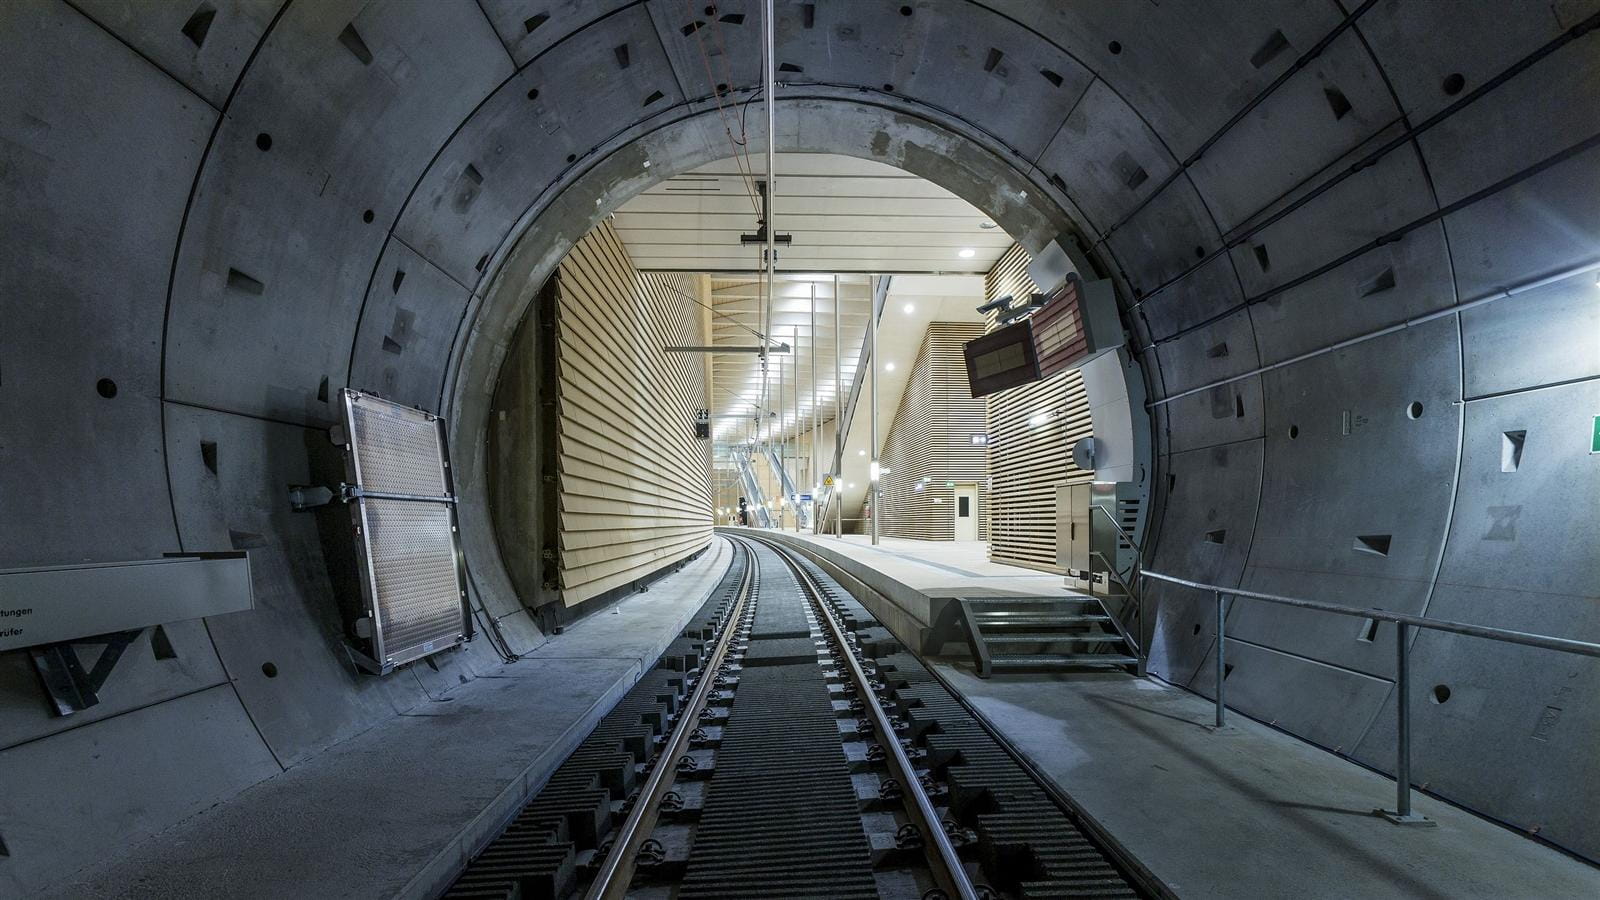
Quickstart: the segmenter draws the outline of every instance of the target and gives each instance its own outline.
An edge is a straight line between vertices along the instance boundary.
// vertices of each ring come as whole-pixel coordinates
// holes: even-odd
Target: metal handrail
[[[1215,657],[1215,722],[1218,729],[1225,725],[1224,679],[1226,675],[1225,654],[1226,639],[1224,598],[1229,596],[1352,617],[1396,623],[1396,711],[1397,717],[1396,784],[1397,798],[1396,811],[1374,810],[1393,823],[1407,825],[1431,825],[1436,824],[1411,810],[1410,745],[1410,695],[1409,630],[1415,627],[1586,656],[1600,658],[1600,644],[1577,640],[1392,612],[1370,607],[1354,607],[1246,590],[1186,579],[1146,570],[1139,576],[1212,593],[1215,603],[1217,650]]]
[[[1135,552],[1135,561],[1134,566],[1137,570],[1141,565],[1143,549],[1120,524],[1108,509],[1096,503],[1090,503],[1091,511],[1098,510],[1107,518],[1110,523]]]
[[[1106,566],[1109,573],[1135,603],[1135,625],[1138,636],[1130,641],[1136,657],[1141,661],[1139,674],[1144,674],[1144,662],[1147,658],[1144,649],[1144,622],[1142,601],[1135,589],[1128,583],[1101,551],[1091,551],[1091,555],[1099,558]],[[1126,631],[1118,620],[1118,629],[1127,637]],[[1133,568],[1137,569],[1137,562]]]
[[[1142,595],[1131,585],[1141,576],[1143,550],[1139,543],[1125,530],[1108,509],[1096,503],[1090,503],[1091,519],[1093,510],[1099,510],[1118,533],[1134,551],[1134,559],[1128,573],[1124,574],[1116,569],[1115,564],[1098,551],[1092,551],[1093,555],[1098,556],[1117,581],[1134,601],[1137,633],[1136,653],[1141,661],[1139,671],[1143,675],[1147,655],[1144,651],[1145,635],[1143,605]]]
[[[1197,589],[1220,592],[1226,595],[1246,598],[1360,618],[1367,618],[1523,645],[1600,658],[1600,644],[1576,640],[1386,611],[1378,608],[1352,607],[1257,592],[1188,580],[1158,572],[1144,571],[1142,576]]]

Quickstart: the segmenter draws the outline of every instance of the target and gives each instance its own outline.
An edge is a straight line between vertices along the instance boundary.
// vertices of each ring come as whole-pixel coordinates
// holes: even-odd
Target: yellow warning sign
[[[823,485],[826,487],[832,487],[834,484],[834,479],[832,475],[825,475],[823,481]]]

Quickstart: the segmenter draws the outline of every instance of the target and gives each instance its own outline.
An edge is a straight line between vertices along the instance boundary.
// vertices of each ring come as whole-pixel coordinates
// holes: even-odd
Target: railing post
[[[1426,817],[1413,813],[1411,805],[1410,743],[1410,719],[1409,624],[1401,622],[1397,624],[1396,639],[1397,643],[1396,658],[1397,665],[1396,680],[1397,740],[1396,773],[1396,811],[1392,813],[1385,810],[1374,811],[1395,824],[1430,826],[1436,824]]]
[[[1215,727],[1219,729],[1225,727],[1225,709],[1224,690],[1225,668],[1225,622],[1223,594],[1219,591],[1213,591],[1215,600],[1217,644],[1215,678]]]

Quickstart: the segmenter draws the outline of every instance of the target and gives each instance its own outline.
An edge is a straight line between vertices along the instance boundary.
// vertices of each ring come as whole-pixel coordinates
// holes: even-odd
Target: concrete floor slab
[[[719,539],[708,553],[639,594],[577,622],[512,665],[433,698],[433,702],[373,728],[130,849],[123,855],[73,877],[50,896],[62,898],[405,898],[434,896],[527,800],[686,625],[724,573],[732,555],[727,542]]]
[[[1155,680],[1116,673],[999,676],[980,680],[966,666],[939,662],[935,667],[1031,761],[1181,898],[1277,897],[1568,898],[1600,896],[1600,870],[1459,808],[1414,792],[1414,809],[1439,824],[1432,828],[1397,827],[1371,814],[1375,808],[1394,808],[1394,781],[1239,714],[1230,714],[1226,730],[1213,732],[1214,706],[1202,697]]]

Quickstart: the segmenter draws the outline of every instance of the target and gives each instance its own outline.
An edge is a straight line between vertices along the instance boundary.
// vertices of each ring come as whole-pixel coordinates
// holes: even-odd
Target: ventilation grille
[[[465,594],[443,431],[437,418],[427,413],[349,389],[342,392],[349,436],[347,470],[357,494],[351,508],[362,557],[361,580],[371,626],[371,662],[381,672],[462,643],[468,636]]]
[[[446,648],[463,640],[462,596],[457,571],[451,511],[447,504],[394,500],[369,499],[362,501],[367,527],[369,561],[374,581],[375,618],[383,644],[383,663],[397,665]]]
[[[442,497],[447,493],[443,454],[438,423],[429,414],[349,391],[351,440],[356,457],[358,482],[365,491],[421,496]]]

